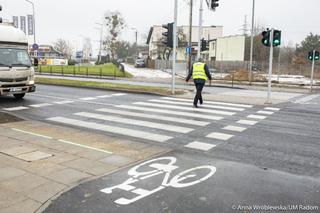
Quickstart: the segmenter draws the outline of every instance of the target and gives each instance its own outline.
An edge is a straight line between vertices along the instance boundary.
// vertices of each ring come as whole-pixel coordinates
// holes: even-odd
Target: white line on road
[[[280,109],[281,108],[268,107],[263,108],[266,110],[275,111],[279,111]]]
[[[23,133],[32,135],[48,139],[52,139],[53,138],[45,135],[43,135],[27,131],[25,131],[20,129],[12,128],[11,129],[18,132],[22,132]]]
[[[96,98],[110,98],[112,96],[110,95],[103,95],[99,96],[96,96]]]
[[[248,108],[252,108],[253,106],[254,105],[238,104],[230,103],[222,102],[206,101],[205,100],[206,105],[207,103],[210,104],[219,105],[232,106],[237,107]],[[170,100],[181,101],[186,102],[190,102],[191,100],[191,102],[194,100],[188,99],[175,98],[169,97],[163,97],[162,99]]]
[[[172,109],[184,110],[186,111],[199,112],[203,112],[216,114],[223,115],[232,115],[236,114],[234,112],[230,112],[217,110],[213,110],[197,108],[187,107],[175,106],[169,105],[159,104],[144,102],[137,102],[133,104],[153,107],[165,108]]]
[[[185,147],[189,148],[196,149],[204,151],[207,151],[217,146],[213,144],[204,143],[202,142],[194,141],[196,142],[192,142],[186,145]]]
[[[152,122],[139,120],[124,118],[115,116],[111,116],[99,114],[83,112],[79,112],[81,113],[75,113],[75,115],[90,118],[101,120],[127,124],[152,128],[164,130],[174,132],[183,133],[187,133],[194,130],[194,129],[179,126],[173,125],[156,123]]]
[[[220,140],[226,140],[224,141],[228,140],[234,136],[234,135],[222,133],[217,132],[213,132],[206,136],[207,137]]]
[[[246,130],[247,128],[236,126],[235,126],[230,125],[225,127],[222,129],[226,130],[238,132],[242,132]]]
[[[46,103],[42,103],[43,104],[28,105],[31,107],[35,108],[39,108],[48,106],[52,106],[54,104]]]
[[[310,95],[296,100],[293,102],[296,103],[301,104],[306,103],[316,98],[320,97],[320,95]]]
[[[158,120],[168,121],[173,122],[185,124],[200,126],[205,126],[209,124],[209,122],[204,122],[193,120],[186,119],[174,117],[162,116],[142,113],[130,112],[131,111],[118,110],[107,108],[103,108],[101,109],[97,109],[96,111],[108,113],[112,113],[114,114],[131,116],[135,117],[148,118]]]
[[[261,110],[256,113],[261,114],[271,115],[275,112],[269,111],[267,111]]]
[[[222,117],[216,116],[206,115],[195,113],[191,113],[178,111],[168,110],[159,109],[143,107],[134,106],[124,105],[117,105],[119,106],[115,106],[115,107],[127,109],[143,111],[152,112],[162,113],[167,114],[177,115],[189,117],[206,119],[209,120],[221,120],[224,118]]]
[[[74,101],[70,101],[66,100],[66,101],[52,102],[55,104],[61,105],[65,104],[74,103]]]
[[[88,122],[79,120],[66,118],[62,117],[51,117],[53,118],[48,118],[47,120],[71,125],[91,129],[107,132],[114,134],[118,134],[143,139],[149,140],[157,142],[164,142],[170,139],[172,139],[172,137],[164,135],[150,133],[142,131],[134,130],[126,128],[115,127],[113,126],[108,125],[104,125],[92,122]]]
[[[254,125],[258,123],[257,121],[247,120],[240,120],[236,122],[239,124],[250,125]]]
[[[169,104],[177,105],[181,105],[190,106],[190,104],[191,102],[188,103],[184,102],[179,102],[163,100],[151,99],[153,100],[148,100],[152,102],[153,102]],[[243,111],[246,109],[242,108],[239,108],[223,106],[217,106],[209,105],[205,105],[206,108],[210,108],[219,109],[235,111]]]
[[[115,94],[110,95],[112,96],[123,96],[127,94],[124,93],[117,93]]]
[[[83,98],[78,98],[81,100],[86,101],[95,100],[98,98],[94,97],[85,97]]]
[[[29,107],[19,106],[19,107],[5,108],[3,108],[3,110],[8,111],[18,111],[22,110],[29,109]]]
[[[76,143],[75,143],[68,141],[60,139],[57,141],[64,143],[80,147],[89,149],[105,153],[109,154],[113,154],[112,152],[96,148],[85,145],[80,144]]]
[[[247,118],[256,119],[258,119],[262,120],[268,118],[266,116],[258,115],[250,115],[248,116],[247,117]]]

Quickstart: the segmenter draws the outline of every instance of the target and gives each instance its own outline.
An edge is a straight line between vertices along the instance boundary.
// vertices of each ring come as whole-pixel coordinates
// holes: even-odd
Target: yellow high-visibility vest
[[[208,80],[207,76],[205,72],[205,63],[197,62],[198,63],[194,63],[193,68],[192,79],[201,79]]]

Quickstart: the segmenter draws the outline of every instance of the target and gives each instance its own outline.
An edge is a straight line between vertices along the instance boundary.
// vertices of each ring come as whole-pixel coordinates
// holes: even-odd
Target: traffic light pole
[[[269,67],[268,84],[268,91],[266,104],[271,104],[271,91],[272,75],[273,58],[273,38],[274,30],[272,27],[270,35],[270,42],[269,40],[270,46],[270,50],[269,63]]]
[[[314,73],[315,63],[315,50],[313,50],[313,58],[312,62],[311,75],[310,88],[310,92],[314,91],[313,90]]]
[[[253,59],[253,49],[254,33],[254,25],[255,9],[255,0],[253,0],[252,12],[252,16],[251,31],[250,49],[250,56],[249,73],[249,83],[251,86],[252,80],[252,75]]]
[[[178,0],[175,0],[174,5],[174,15],[173,32],[173,49],[172,72],[172,95],[176,94],[175,93],[175,80],[176,66],[176,62],[177,44],[177,24],[178,6]]]
[[[201,50],[201,46],[202,30],[202,26],[203,10],[203,0],[200,0],[199,18],[199,28],[198,37],[199,35],[198,40],[198,46],[197,59],[199,59],[201,55],[200,56]]]

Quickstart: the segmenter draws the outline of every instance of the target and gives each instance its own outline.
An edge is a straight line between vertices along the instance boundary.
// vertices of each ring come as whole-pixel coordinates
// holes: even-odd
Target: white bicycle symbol
[[[138,195],[132,199],[128,199],[123,197],[116,200],[114,202],[121,205],[127,205],[137,201],[161,190],[167,187],[181,188],[191,186],[202,182],[206,180],[212,176],[216,171],[216,167],[208,165],[201,166],[192,168],[184,171],[173,177],[169,181],[171,172],[175,170],[180,167],[174,165],[177,160],[175,157],[160,157],[162,158],[153,159],[142,163],[132,168],[128,171],[128,175],[132,177],[120,184],[112,187],[108,187],[101,190],[100,191],[104,193],[111,194],[114,189],[120,189],[125,191],[129,191]],[[162,182],[160,186],[152,190],[147,190],[133,186],[132,184],[161,174],[165,174]],[[205,176],[197,178],[198,175],[204,175],[202,174],[198,174],[202,169],[203,174],[205,170]],[[148,166],[147,169],[153,168],[153,170],[149,170],[144,171],[142,166]],[[193,179],[188,182],[187,179]]]

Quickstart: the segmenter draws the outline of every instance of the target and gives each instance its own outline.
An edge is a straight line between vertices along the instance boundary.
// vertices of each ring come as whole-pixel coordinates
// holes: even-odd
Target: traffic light
[[[314,55],[313,56],[313,51],[309,51],[308,54],[308,59],[312,61],[313,60],[319,60],[320,58],[320,56],[319,51],[315,51]]]
[[[270,32],[272,31],[268,30],[267,31],[263,31],[262,34],[262,43],[265,47],[266,46],[270,47]]]
[[[315,51],[315,55],[314,60],[319,60],[320,58],[320,56],[319,51]]]
[[[0,4],[0,11],[2,11],[2,6]],[[0,16],[0,23],[2,23],[2,18]]]
[[[213,10],[215,10],[215,8],[219,6],[219,2],[218,4],[219,0],[211,0],[211,4],[210,8]]]
[[[274,30],[273,37],[273,45],[274,47],[277,46],[281,45],[281,31],[279,30]]]
[[[165,25],[162,25],[162,27],[166,29],[166,32],[162,33],[162,34],[165,38],[165,40],[161,43],[165,44],[168,48],[169,47],[173,48],[173,23],[169,23]]]
[[[208,41],[206,41],[203,37],[201,40],[201,52],[208,50],[209,50],[208,45],[209,45]]]

